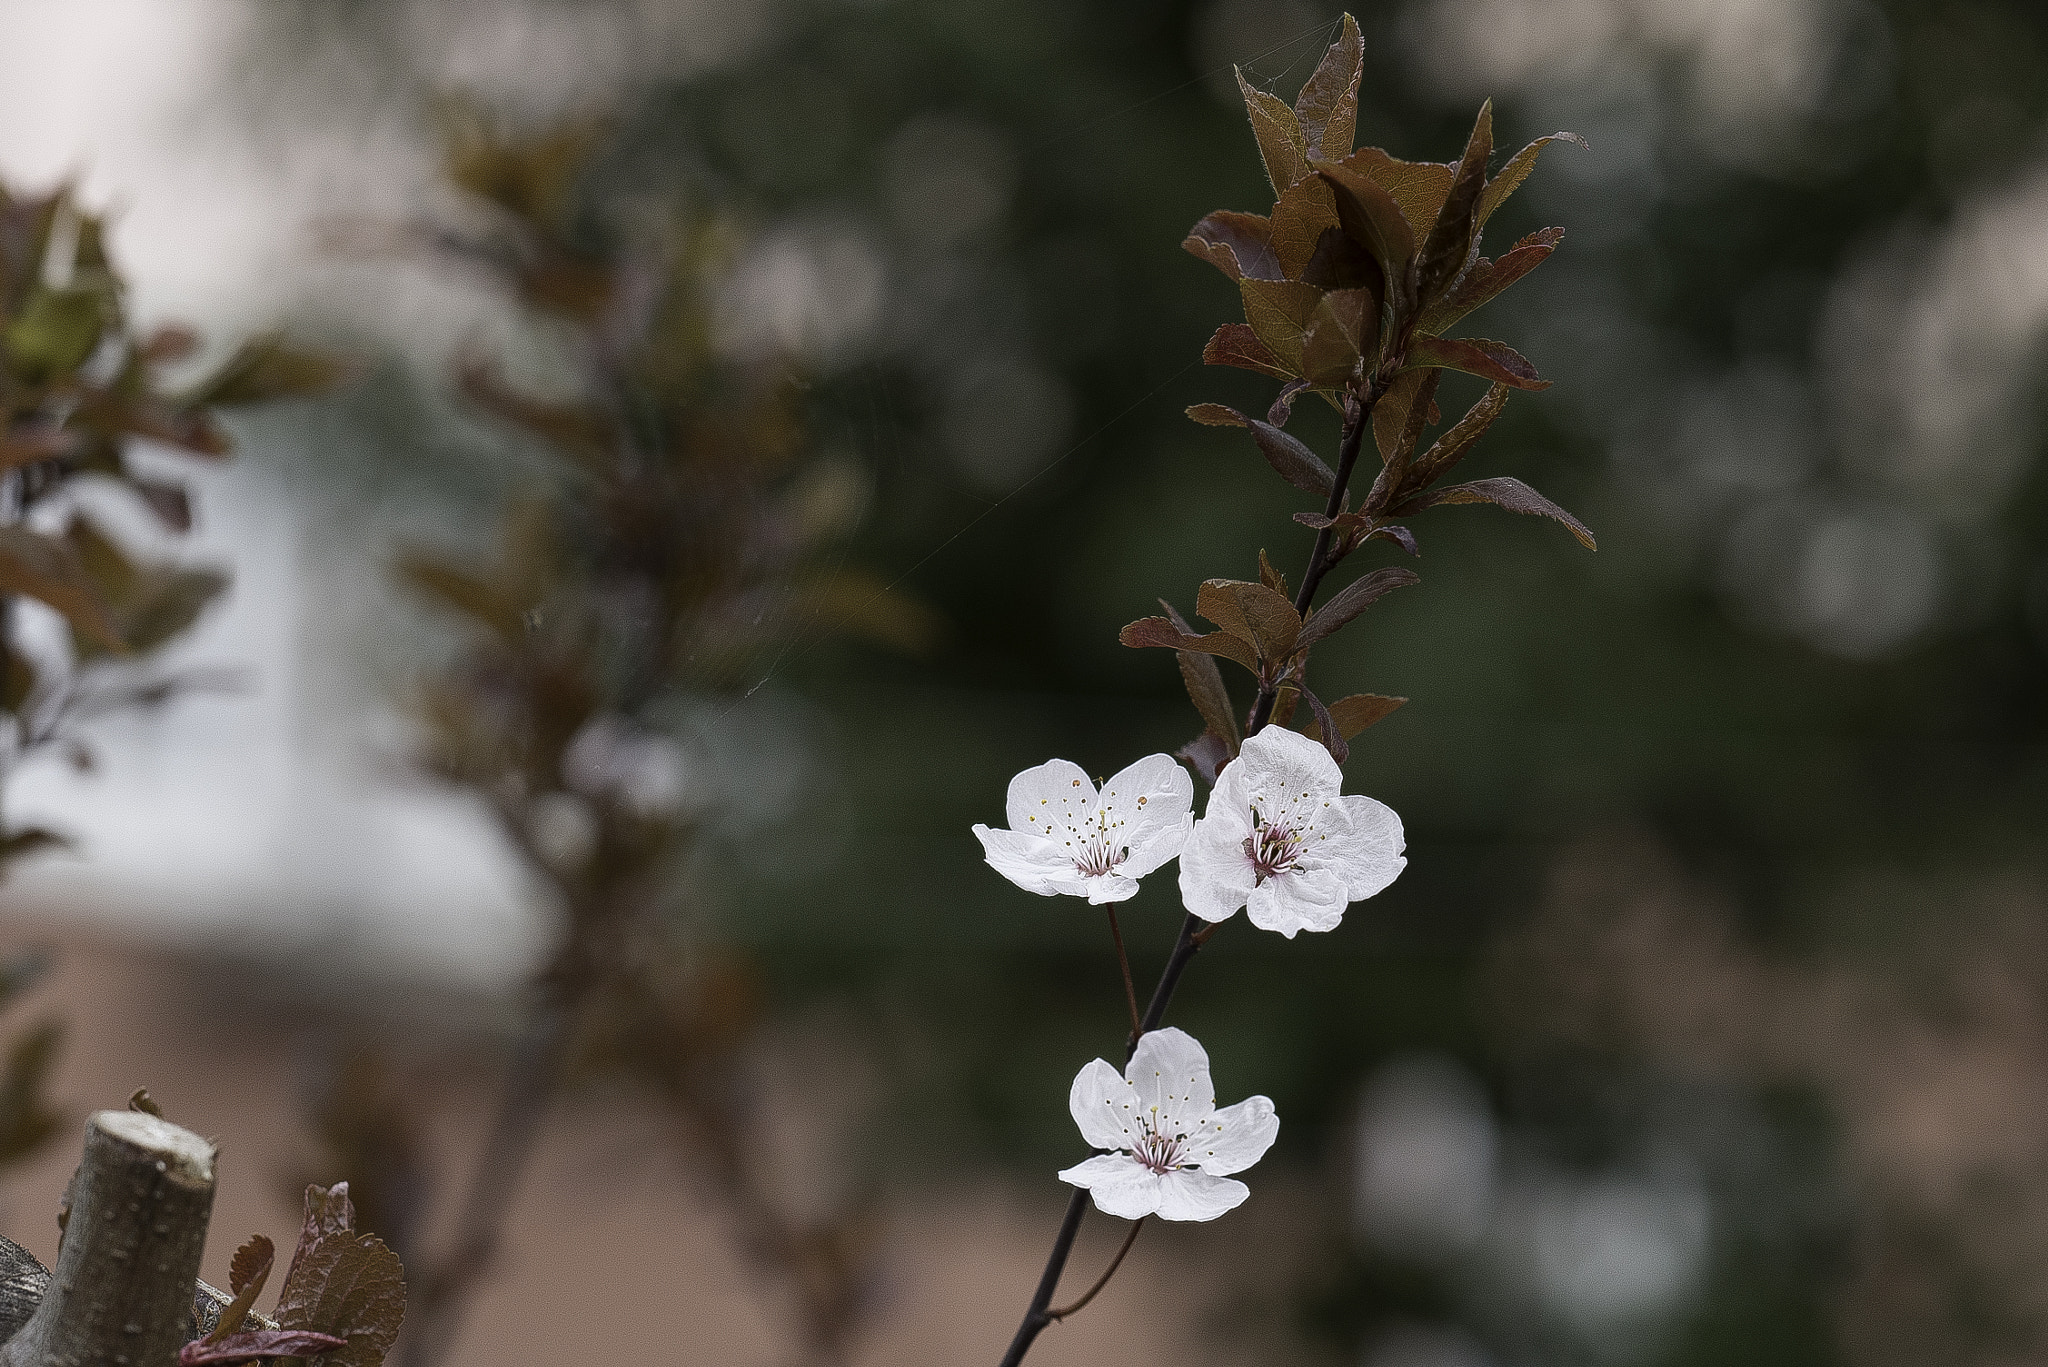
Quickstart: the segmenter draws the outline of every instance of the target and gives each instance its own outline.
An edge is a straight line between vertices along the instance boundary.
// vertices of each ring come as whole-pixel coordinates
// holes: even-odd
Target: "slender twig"
[[[1083,1214],[1086,1191],[1075,1190],[1032,1301],[999,1367],[1018,1367],[1038,1334],[1056,1317],[1048,1308],[1070,1253]],[[1191,913],[1185,917],[1174,946],[1127,1051],[1127,1061],[1139,1038],[1159,1025],[1187,964],[1217,928]],[[1341,511],[1375,405],[1386,389],[1378,374],[1368,378],[1363,393],[1347,402],[1335,481],[1327,503],[1326,516],[1334,518]],[[1325,574],[1342,556],[1331,556],[1332,528],[1320,529],[1294,604],[1298,614],[1307,611]],[[1247,722],[1246,735],[1255,734],[1269,719],[1280,685],[1277,677],[1261,686]]]
[[[1131,1227],[1121,1247],[1104,1272],[1088,1291],[1068,1307],[1047,1311],[1048,1318],[1054,1322],[1059,1322],[1085,1308],[1107,1285],[1129,1252],[1145,1222],[1145,1217],[1141,1216]]]
[[[1133,1044],[1142,1030],[1128,958],[1116,914],[1114,904],[1105,904],[1110,929],[1113,939],[1130,1017],[1132,1030],[1131,1040]]]

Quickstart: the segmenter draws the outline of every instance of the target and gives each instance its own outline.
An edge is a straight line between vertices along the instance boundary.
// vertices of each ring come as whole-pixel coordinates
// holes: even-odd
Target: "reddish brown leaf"
[[[1406,702],[1407,698],[1372,694],[1350,695],[1329,705],[1329,712],[1341,734],[1348,739],[1391,713]]]
[[[1348,758],[1349,748],[1330,712],[1315,693],[1304,685],[1299,687],[1299,691],[1309,704],[1321,734],[1321,741],[1334,760],[1341,764]]]
[[[1251,645],[1244,640],[1221,631],[1198,635],[1182,630],[1166,617],[1146,617],[1128,625],[1119,632],[1119,640],[1125,646],[1135,648],[1166,648],[1228,658],[1255,673],[1258,668],[1258,659]]]
[[[1279,279],[1283,276],[1273,242],[1273,222],[1262,216],[1224,210],[1211,213],[1196,224],[1182,244],[1185,250],[1214,264],[1234,281],[1243,277]]]
[[[189,498],[183,486],[130,474],[125,481],[165,528],[178,533],[190,532],[192,525],[192,514]]]
[[[1265,550],[1261,548],[1258,555],[1260,575],[1260,582],[1283,597],[1288,597],[1290,592],[1284,575],[1272,565]]]
[[[1536,139],[1516,153],[1487,185],[1480,199],[1477,212],[1477,224],[1481,229],[1502,202],[1517,188],[1533,169],[1537,159],[1544,147],[1555,141],[1568,141],[1585,150],[1590,150],[1585,140],[1576,134],[1565,131]]]
[[[1395,501],[1406,499],[1421,491],[1449,472],[1498,417],[1512,391],[1508,385],[1495,383],[1452,428],[1442,434],[1422,456],[1411,463],[1396,495]]]
[[[1495,262],[1482,257],[1449,294],[1425,311],[1418,322],[1418,331],[1427,334],[1438,334],[1504,291],[1546,259],[1563,237],[1563,228],[1548,228],[1526,237]]]
[[[1214,731],[1206,731],[1175,752],[1204,782],[1213,786],[1221,769],[1236,753],[1234,741],[1218,736]]]
[[[1492,477],[1427,492],[1410,500],[1397,511],[1402,515],[1440,504],[1491,503],[1514,512],[1548,517],[1565,525],[1588,550],[1598,549],[1589,530],[1573,516],[1521,481],[1510,477]]]
[[[1419,582],[1419,577],[1410,570],[1400,567],[1385,567],[1371,572],[1349,585],[1309,618],[1299,634],[1298,648],[1306,648],[1329,637],[1353,620],[1382,596],[1396,588]]]
[[[233,1298],[230,1304],[221,1310],[214,1328],[205,1338],[204,1344],[215,1345],[236,1336],[261,1292],[273,1265],[275,1249],[267,1235],[252,1235],[236,1252],[231,1262],[229,1283]]]
[[[1239,733],[1233,707],[1220,671],[1211,655],[1194,651],[1182,650],[1177,653],[1178,666],[1191,701],[1211,733],[1223,739],[1230,755],[1235,755]],[[1161,603],[1174,627],[1184,635],[1194,635],[1191,627],[1170,603],[1161,598]]]
[[[1364,148],[1356,151],[1342,162],[1379,184],[1398,204],[1407,222],[1419,232],[1435,222],[1454,179],[1456,168],[1446,163],[1406,161],[1392,156],[1378,148]]]
[[[1376,332],[1378,301],[1384,298],[1385,278],[1378,261],[1362,247],[1345,234],[1340,226],[1325,229],[1302,273],[1303,282],[1325,290],[1354,289],[1368,291],[1374,299]]]
[[[1333,191],[1340,223],[1346,235],[1379,261],[1388,282],[1388,288],[1400,298],[1406,300],[1409,264],[1415,249],[1414,231],[1393,196],[1368,176],[1347,163],[1316,162],[1315,169]]]
[[[1465,267],[1476,238],[1476,210],[1485,184],[1486,166],[1492,150],[1492,113],[1490,100],[1483,103],[1449,191],[1419,251],[1417,267],[1417,291],[1419,300],[1428,305],[1450,288]]]
[[[1247,421],[1243,414],[1228,406],[1214,403],[1202,403],[1189,406],[1186,410],[1186,415],[1195,421],[1204,425],[1217,426],[1244,427]]]
[[[1426,384],[1426,370],[1418,367],[1398,373],[1372,410],[1373,436],[1383,462],[1392,460],[1408,421],[1409,411]]]
[[[1279,359],[1257,336],[1247,323],[1228,323],[1220,326],[1205,346],[1202,357],[1204,364],[1230,366],[1260,373],[1282,380],[1295,379],[1294,374],[1283,367]]]
[[[1291,416],[1292,401],[1310,385],[1306,379],[1297,379],[1284,385],[1269,408],[1267,421],[1277,427],[1284,427]]]
[[[1276,96],[1258,90],[1247,82],[1241,70],[1236,70],[1236,77],[1269,179],[1276,196],[1309,172],[1306,143],[1300,123],[1293,110]]]
[[[1308,330],[1322,299],[1322,292],[1300,282],[1245,279],[1239,282],[1247,322],[1258,338],[1289,372],[1290,376],[1303,374],[1303,352]]]
[[[1422,431],[1435,413],[1434,395],[1440,374],[1436,369],[1422,371],[1427,377],[1411,396],[1406,419],[1390,453],[1363,503],[1361,511],[1367,514],[1377,514],[1385,507],[1402,484]]]
[[[1456,370],[1522,389],[1537,390],[1548,388],[1550,382],[1539,379],[1533,366],[1515,350],[1503,343],[1481,338],[1451,339],[1419,336],[1410,343],[1406,359],[1409,367],[1438,367]]]
[[[403,1270],[397,1257],[378,1238],[353,1233],[353,1213],[344,1182],[329,1188],[309,1187],[301,1238],[279,1300],[276,1316],[281,1329],[311,1331],[339,1336],[348,1341],[327,1358],[328,1367],[378,1367],[400,1331],[405,1305]]]
[[[1272,213],[1272,245],[1284,279],[1301,280],[1323,234],[1340,223],[1331,188],[1319,178],[1311,176],[1295,183],[1279,196]]]
[[[348,1339],[330,1334],[300,1330],[259,1330],[238,1333],[216,1340],[211,1337],[184,1344],[179,1353],[180,1367],[201,1367],[279,1357],[314,1357],[346,1348]]]
[[[1365,539],[1383,539],[1391,541],[1398,545],[1412,557],[1420,557],[1419,547],[1413,534],[1407,527],[1397,524],[1391,524],[1374,528]]]
[[[1250,644],[1258,661],[1270,665],[1281,662],[1294,651],[1303,624],[1288,599],[1259,583],[1221,579],[1205,580],[1198,593],[1197,612],[1231,636]]]
[[[1362,72],[1362,38],[1355,19],[1346,12],[1338,39],[1327,49],[1318,66],[1299,93],[1294,107],[1311,159],[1337,160],[1350,153],[1354,139],[1358,89]]]

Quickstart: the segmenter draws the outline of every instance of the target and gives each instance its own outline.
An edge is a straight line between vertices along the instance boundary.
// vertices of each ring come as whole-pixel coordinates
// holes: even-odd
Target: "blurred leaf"
[[[1482,105],[1447,196],[1419,252],[1417,268],[1417,296],[1425,304],[1433,302],[1454,283],[1466,265],[1476,239],[1475,217],[1492,149],[1492,111],[1490,99]]]
[[[1296,488],[1327,500],[1335,486],[1335,472],[1301,441],[1274,425],[1254,419],[1244,419],[1242,424],[1250,430],[1261,452],[1273,469]]]
[[[76,436],[58,428],[47,426],[31,426],[25,424],[11,427],[0,437],[0,473],[60,457],[69,453],[76,446]]]
[[[35,690],[38,680],[33,660],[0,641],[0,710],[18,717]]]
[[[1514,512],[1548,517],[1565,525],[1588,550],[1598,549],[1589,530],[1573,516],[1519,480],[1509,477],[1491,477],[1424,493],[1406,502],[1396,513],[1403,516],[1440,504],[1491,503]]]
[[[62,1027],[54,1022],[43,1022],[19,1035],[9,1050],[4,1075],[0,1075],[0,1163],[15,1162],[34,1152],[54,1133],[61,1116],[47,1103],[47,1083],[62,1036]],[[7,838],[9,846],[24,835],[46,833],[19,832]]]
[[[1284,368],[1279,359],[1258,337],[1249,325],[1241,323],[1227,323],[1220,326],[1203,349],[1202,360],[1207,365],[1224,365],[1249,370],[1283,380],[1296,378],[1293,373]]]
[[[123,480],[139,497],[157,519],[167,530],[178,533],[190,532],[193,522],[190,500],[184,487],[172,483],[130,474]]]
[[[1353,620],[1381,597],[1396,588],[1419,582],[1419,576],[1403,567],[1384,567],[1372,571],[1347,586],[1311,615],[1302,628],[1298,646],[1305,649],[1329,637]]]
[[[1306,142],[1301,125],[1293,110],[1276,96],[1256,89],[1246,81],[1241,69],[1234,69],[1270,183],[1277,196],[1309,172]]]
[[[46,949],[34,948],[13,953],[0,962],[0,1008],[9,1005],[22,993],[46,977],[52,965],[52,957]]]
[[[40,286],[31,293],[26,304],[6,332],[6,348],[9,361],[15,369],[36,383],[73,373],[88,360],[96,348],[109,317],[109,302],[103,289]]]
[[[307,1330],[344,1337],[348,1343],[323,1359],[331,1367],[377,1367],[397,1337],[405,1309],[404,1271],[397,1257],[377,1237],[353,1233],[353,1214],[344,1181],[327,1190],[309,1186],[301,1236],[274,1314],[281,1329]]]
[[[508,643],[516,642],[524,636],[526,604],[503,594],[495,583],[469,570],[423,552],[409,551],[401,553],[395,564],[399,576],[419,592],[483,624]]]
[[[457,98],[444,101],[437,111],[443,131],[446,173],[456,185],[496,205],[537,228],[561,227],[569,211],[573,186],[608,127],[606,120],[588,119],[563,123],[538,135],[522,138],[505,133],[473,102]]]
[[[1396,501],[1407,498],[1426,488],[1451,470],[1471,447],[1490,427],[1502,411],[1512,390],[1505,384],[1495,383],[1459,420],[1452,428],[1442,434],[1422,456],[1411,463],[1395,495]]]
[[[1259,667],[1258,658],[1248,641],[1222,631],[1199,635],[1183,630],[1166,617],[1146,617],[1127,625],[1119,633],[1120,643],[1130,648],[1166,648],[1228,658],[1256,673]]]
[[[1417,337],[1408,345],[1407,362],[1409,368],[1427,366],[1448,368],[1527,390],[1541,390],[1549,387],[1550,382],[1538,378],[1534,367],[1514,349],[1501,342],[1478,338],[1456,339]]]
[[[1303,351],[1308,329],[1322,298],[1322,292],[1299,282],[1247,279],[1239,282],[1247,322],[1257,337],[1288,371],[1289,377],[1303,373]]]
[[[124,648],[104,603],[98,598],[76,551],[68,542],[15,525],[0,527],[0,592],[19,593],[45,603],[63,615],[77,633],[109,650]]]
[[[1523,182],[1533,169],[1540,153],[1549,143],[1562,140],[1575,144],[1583,150],[1591,151],[1585,140],[1575,133],[1560,132],[1534,140],[1516,153],[1486,186],[1478,204],[1477,225],[1482,228],[1502,202]]]
[[[1185,250],[1215,265],[1234,281],[1245,276],[1269,279],[1284,278],[1272,241],[1273,226],[1270,220],[1259,215],[1223,210],[1210,213],[1196,224],[1182,244]]]
[[[1220,671],[1211,654],[1181,649],[1176,656],[1189,698],[1211,733],[1222,738],[1230,755],[1236,754],[1239,731],[1233,707]],[[1162,598],[1160,602],[1174,628],[1185,635],[1194,635],[1191,627],[1172,605]]]
[[[1294,109],[1306,142],[1308,158],[1336,160],[1350,153],[1354,139],[1358,91],[1362,72],[1363,42],[1357,23],[1351,14],[1344,13],[1339,37],[1326,51],[1314,73],[1300,91]]]
[[[246,340],[213,375],[199,382],[175,403],[184,408],[228,407],[322,394],[358,374],[359,366],[334,354],[292,345],[276,333]]]
[[[1393,712],[1408,700],[1403,697],[1369,694],[1349,695],[1329,705],[1328,711],[1340,732],[1347,740]]]
[[[13,831],[0,838],[0,870],[18,859],[49,851],[73,848],[74,844],[70,837],[45,828],[32,826]]]
[[[273,1267],[275,1252],[274,1243],[266,1235],[254,1234],[238,1248],[231,1261],[229,1285],[234,1299],[221,1311],[214,1328],[202,1341],[209,1345],[219,1345],[237,1334],[261,1292]]]
[[[1211,730],[1205,730],[1202,734],[1180,748],[1176,753],[1205,783],[1213,786],[1221,769],[1236,753],[1234,741],[1228,740]]]
[[[348,1339],[330,1334],[303,1330],[257,1329],[216,1339],[213,1335],[184,1344],[179,1351],[179,1367],[198,1367],[285,1357],[309,1358],[331,1353],[337,1363],[344,1360],[381,1362],[381,1355],[374,1359],[348,1359],[346,1352]],[[223,1324],[232,1309],[223,1311]]]
[[[1279,663],[1294,651],[1303,625],[1290,600],[1259,583],[1221,579],[1206,580],[1198,591],[1197,612],[1230,635],[1250,644],[1257,659],[1268,666]]]
[[[138,352],[143,362],[153,365],[169,364],[186,359],[197,353],[200,346],[200,337],[191,328],[176,324],[167,324],[157,328],[139,345]]]
[[[493,366],[470,361],[461,368],[459,382],[462,394],[487,412],[530,433],[588,471],[602,476],[616,472],[618,435],[612,420],[589,404],[558,404],[539,401],[508,387]]]

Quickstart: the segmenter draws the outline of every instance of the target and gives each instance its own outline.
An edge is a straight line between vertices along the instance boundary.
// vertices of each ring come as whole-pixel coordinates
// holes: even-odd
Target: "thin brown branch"
[[[1144,1226],[1146,1217],[1141,1217],[1132,1224],[1130,1230],[1119,1250],[1099,1279],[1077,1300],[1067,1307],[1047,1311],[1047,1317],[1054,1322],[1059,1322],[1085,1308],[1109,1283],[1134,1244],[1139,1232]]]
[[[1133,1044],[1142,1030],[1128,958],[1117,918],[1114,904],[1104,904],[1114,944],[1131,1022],[1131,1040]]]

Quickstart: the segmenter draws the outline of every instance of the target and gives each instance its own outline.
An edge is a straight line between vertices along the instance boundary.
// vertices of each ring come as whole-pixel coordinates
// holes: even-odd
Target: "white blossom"
[[[1271,724],[1244,742],[1240,754],[1222,768],[1203,817],[1197,822],[1182,854],[1179,881],[1186,910],[1210,922],[1223,921],[1245,906],[1252,924],[1291,937],[1301,930],[1327,931],[1337,927],[1349,903],[1374,895],[1390,884],[1405,866],[1403,829],[1395,812],[1369,797],[1340,794],[1342,771],[1321,743],[1286,728]]]
[[[1070,1110],[1086,1141],[1104,1152],[1058,1174],[1062,1181],[1089,1190],[1097,1207],[1108,1214],[1132,1220],[1154,1214],[1169,1220],[1211,1220],[1244,1202],[1250,1189],[1229,1177],[1254,1165],[1274,1143],[1280,1125],[1271,1100],[1260,1095],[1218,1110],[1207,1055],[1200,1044],[1180,1029],[1169,1027],[1144,1034],[1122,1073],[1103,1059],[1094,1060],[1077,1075],[1070,1094]]]
[[[1187,772],[1167,754],[1155,754],[1135,762],[1107,781],[1099,793],[1080,767],[1059,758],[1018,773],[1009,784],[1007,803],[1009,830],[974,825],[988,864],[1023,889],[1042,895],[1073,894],[1098,904],[1125,900],[1136,894],[1139,879],[1178,855],[1192,825],[1193,782]]]

